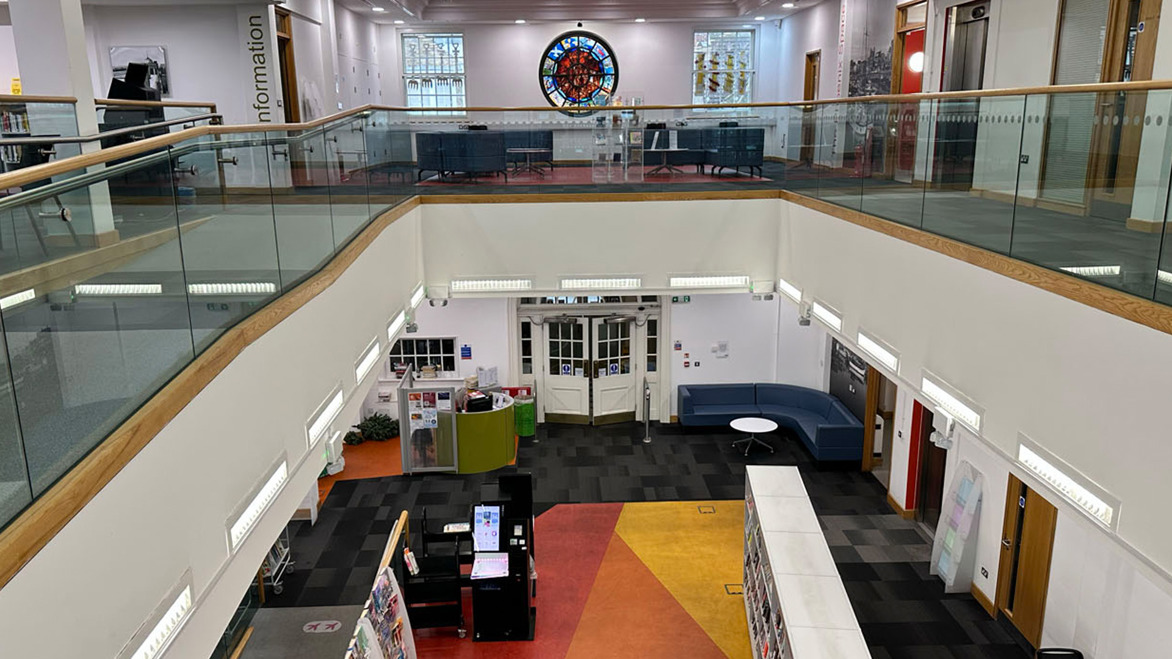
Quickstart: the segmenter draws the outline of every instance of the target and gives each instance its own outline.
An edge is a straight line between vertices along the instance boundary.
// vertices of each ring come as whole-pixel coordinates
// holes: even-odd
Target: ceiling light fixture
[[[981,413],[960,400],[960,396],[947,389],[953,389],[942,380],[925,372],[922,378],[921,389],[925,396],[935,403],[945,412],[963,423],[973,431],[979,434],[982,420]]]
[[[795,7],[797,3],[793,2],[786,2],[781,5],[782,8],[787,9],[791,9]]]
[[[640,288],[642,283],[641,278],[635,277],[600,277],[598,278],[565,278],[561,280],[561,289],[566,290],[604,290],[635,289]]]
[[[356,382],[360,384],[378,362],[381,354],[381,344],[376,338],[370,345],[355,367]]]
[[[517,19],[513,22],[516,24],[525,24],[527,20],[523,19]]]
[[[235,551],[247,536],[248,532],[252,529],[270,504],[281,491],[288,478],[288,468],[287,461],[281,460],[272,474],[259,489],[253,498],[229,528],[229,535],[231,550]]]
[[[400,19],[397,19],[392,22],[396,25],[401,25],[405,23],[405,21]]]
[[[778,289],[794,301],[800,304],[802,300],[802,293],[800,289],[783,279],[778,279]]]
[[[372,7],[372,11],[377,12],[386,12],[385,8],[377,6],[373,6],[375,7]]]
[[[425,288],[421,282],[413,292],[410,299],[410,308],[413,310],[421,304],[425,297]]]
[[[0,299],[0,310],[5,310],[35,298],[35,290],[31,288],[26,290],[11,294]]]
[[[307,426],[308,443],[311,447],[324,435],[327,428],[334,420],[342,409],[344,401],[343,393],[340,385],[331,396],[319,407],[320,411]]]
[[[1095,485],[1088,479],[1047,451],[1023,434],[1019,434],[1018,462],[1042,481],[1067,498],[1078,508],[1088,514],[1096,521],[1113,530],[1119,500]],[[1086,485],[1080,484],[1078,480],[1084,481]]]
[[[1072,266],[1062,267],[1061,270],[1072,274],[1090,277],[1117,276],[1121,274],[1121,265],[1098,265],[1096,266]]]
[[[406,325],[406,316],[405,312],[400,311],[394,318],[389,325],[387,329],[388,339],[391,344],[394,343],[400,330]]]
[[[532,289],[533,280],[527,279],[473,279],[469,280],[452,280],[450,290],[454,292],[492,292],[515,291],[523,291]]]
[[[754,17],[754,20],[758,21],[762,21],[766,20],[766,17],[764,16],[758,16]]]
[[[124,649],[120,657],[131,659],[153,659],[162,656],[175,635],[187,620],[194,601],[190,580],[190,574],[186,573],[181,588],[167,608],[158,607],[152,619],[157,616],[157,622],[144,637],[135,636],[143,639],[140,645],[132,652],[128,653],[129,647]]]
[[[672,288],[748,288],[750,284],[749,276],[733,275],[726,276],[688,276],[670,277],[668,285]]]
[[[637,23],[645,23],[647,19],[643,18],[636,18],[635,21]]]
[[[157,295],[162,294],[162,284],[79,284],[74,287],[74,294],[79,295],[108,296],[124,296]]]
[[[188,293],[192,295],[250,295],[273,294],[277,292],[277,285],[273,282],[227,282],[223,283],[200,283],[188,285]]]
[[[837,332],[841,332],[843,321],[841,316],[831,308],[818,301],[812,302],[811,312],[816,318],[830,328]]]
[[[899,370],[899,358],[897,354],[887,346],[878,340],[861,331],[857,335],[857,343],[861,349],[876,360],[894,374],[898,374]]]

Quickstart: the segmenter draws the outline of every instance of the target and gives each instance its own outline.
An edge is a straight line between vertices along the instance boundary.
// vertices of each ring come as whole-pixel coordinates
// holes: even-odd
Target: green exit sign
[[[685,295],[683,296],[672,296],[672,303],[690,303],[690,295]]]

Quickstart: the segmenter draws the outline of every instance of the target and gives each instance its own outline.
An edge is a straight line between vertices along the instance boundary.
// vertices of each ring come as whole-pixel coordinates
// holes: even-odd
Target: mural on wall
[[[893,45],[897,0],[846,0],[850,6],[848,12],[849,35],[848,96],[864,96],[890,93],[891,89]]]
[[[866,375],[868,366],[864,360],[836,339],[832,339],[830,387],[829,393],[837,398],[860,420],[864,419],[866,407]]]
[[[121,81],[125,80],[128,65],[132,63],[140,63],[147,65],[147,86],[158,90],[163,97],[169,96],[170,92],[165,49],[161,46],[114,46],[109,49],[111,66],[113,78]]]
[[[613,50],[601,37],[585,31],[571,31],[558,36],[546,49],[542,56],[539,73],[542,92],[549,103],[556,107],[587,107],[608,105],[618,85],[619,71],[618,62]]]

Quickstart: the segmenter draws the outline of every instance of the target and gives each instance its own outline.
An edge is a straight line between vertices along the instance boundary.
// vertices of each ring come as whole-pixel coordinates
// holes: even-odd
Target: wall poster
[[[146,85],[159,91],[162,97],[170,97],[170,85],[166,61],[166,52],[163,46],[111,46],[109,52],[113,79],[125,80],[128,65],[132,63],[138,63],[147,65],[147,78]]]

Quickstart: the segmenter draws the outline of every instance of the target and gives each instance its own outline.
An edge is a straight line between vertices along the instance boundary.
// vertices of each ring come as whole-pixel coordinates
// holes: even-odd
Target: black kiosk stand
[[[533,604],[536,588],[533,550],[532,477],[529,473],[501,474],[497,483],[485,483],[481,490],[481,505],[474,506],[471,524],[475,555],[472,573],[473,637],[475,641],[501,641],[534,640],[536,608]]]

